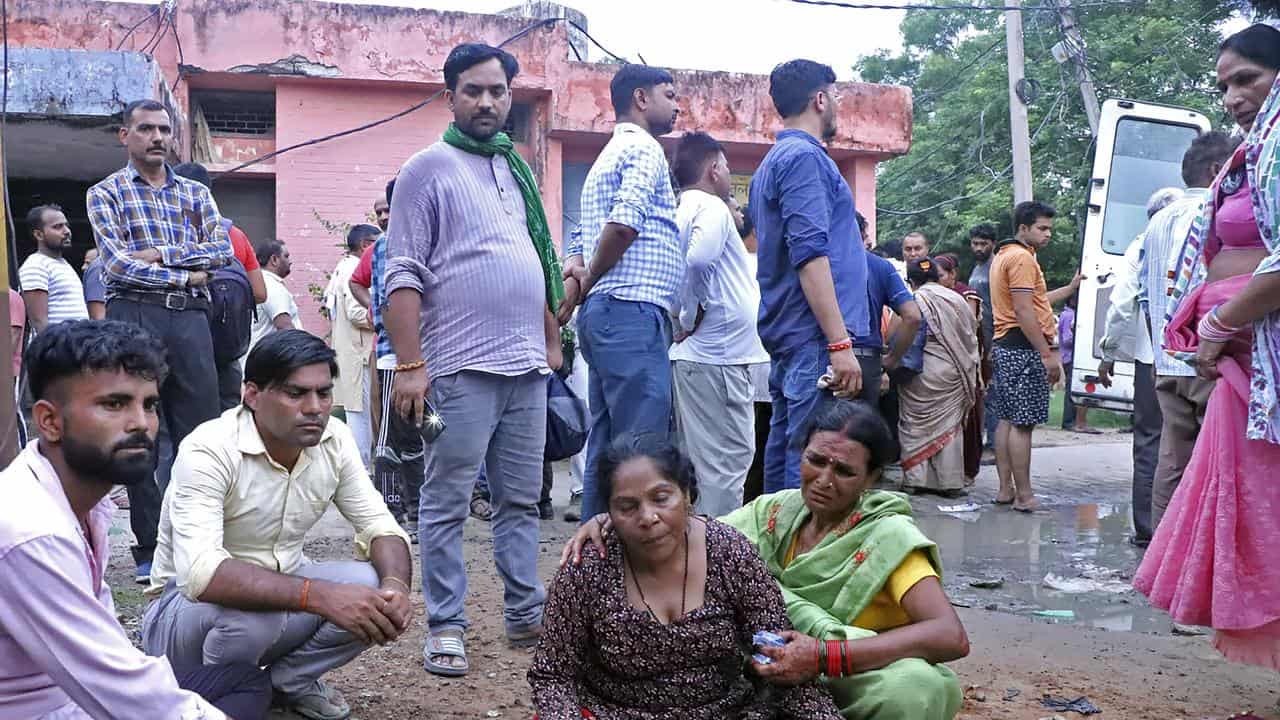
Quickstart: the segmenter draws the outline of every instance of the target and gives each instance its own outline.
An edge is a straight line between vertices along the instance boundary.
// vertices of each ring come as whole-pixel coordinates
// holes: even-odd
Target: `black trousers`
[[[421,488],[425,480],[425,444],[419,429],[398,413],[392,405],[392,394],[395,370],[377,370],[381,393],[381,415],[379,437],[375,439],[374,480],[388,507],[398,519],[417,521]],[[377,452],[380,445],[392,451],[395,456],[394,460]]]
[[[1160,441],[1163,427],[1163,417],[1155,387],[1154,366],[1136,361],[1134,375],[1134,391],[1133,478],[1132,495],[1135,536],[1138,540],[1150,540],[1154,531],[1152,516],[1153,485],[1159,458]]]
[[[218,378],[213,359],[213,347],[205,310],[171,310],[161,306],[113,297],[107,304],[107,318],[139,325],[162,343],[166,349],[169,374],[161,388],[161,416],[170,442],[174,448],[198,425],[216,417],[219,413]],[[131,550],[136,564],[150,563],[155,549],[162,496],[160,486],[155,482],[143,482],[128,487],[131,527],[137,543]],[[167,477],[169,470],[168,466],[158,469],[158,473]]]
[[[220,411],[225,411],[240,404],[242,399],[242,387],[243,381],[242,372],[238,362],[233,361],[216,368],[218,388]]]
[[[268,716],[273,694],[269,672],[250,663],[232,663],[228,664],[173,668],[179,687],[197,694],[234,720],[263,720]]]

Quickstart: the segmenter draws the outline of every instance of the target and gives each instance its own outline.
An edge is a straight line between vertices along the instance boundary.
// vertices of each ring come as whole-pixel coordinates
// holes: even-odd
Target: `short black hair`
[[[479,64],[494,59],[498,60],[509,84],[519,71],[519,64],[515,57],[502,49],[481,43],[464,43],[453,48],[445,61],[443,71],[446,87],[450,90],[456,90],[458,78],[463,72]]]
[[[1184,154],[1181,164],[1181,173],[1184,183],[1189,187],[1208,187],[1214,179],[1213,167],[1215,163],[1226,164],[1243,138],[1218,131],[1211,131],[1198,135]]]
[[[647,458],[651,460],[661,475],[677,485],[688,497],[691,503],[698,500],[697,484],[694,466],[689,458],[667,438],[653,433],[625,433],[613,441],[599,459],[596,476],[600,484],[600,493],[607,507],[613,491],[615,476],[619,468],[628,461],[639,458]]]
[[[806,59],[796,59],[781,64],[775,67],[770,75],[770,96],[777,111],[783,118],[788,118],[799,114],[804,111],[812,97],[823,88],[836,82],[836,75],[830,66]]]
[[[36,206],[30,209],[26,216],[26,221],[31,234],[38,230],[43,230],[44,224],[44,214],[49,211],[64,212],[62,207],[56,204],[49,203]]]
[[[284,383],[294,371],[306,366],[323,363],[328,365],[331,377],[337,377],[339,373],[335,352],[320,338],[304,330],[288,329],[268,334],[256,343],[246,358],[244,372],[244,383],[252,383],[261,389]]]
[[[1280,29],[1259,22],[1234,34],[1220,44],[1218,55],[1229,50],[1253,62],[1274,70],[1280,70]]]
[[[206,167],[199,163],[190,162],[177,165],[173,168],[173,172],[177,175],[196,182],[208,189],[212,189],[212,179]]]
[[[983,223],[974,226],[969,230],[969,239],[980,238],[988,240],[994,243],[997,239],[997,229],[991,224],[987,223]]]
[[[674,83],[674,79],[670,72],[664,69],[640,64],[624,64],[615,74],[610,85],[611,101],[616,115],[620,116],[630,112],[633,107],[635,91],[639,89],[650,89],[658,85]]]
[[[1048,204],[1033,200],[1019,203],[1015,206],[1013,213],[1014,231],[1023,226],[1033,227],[1037,220],[1043,217],[1053,219],[1056,215],[1056,210]]]
[[[861,212],[855,211],[855,220],[861,236],[865,241],[867,225],[867,221],[865,217]]]
[[[346,243],[349,250],[356,251],[360,249],[360,246],[365,239],[370,237],[375,238],[382,233],[381,229],[374,225],[362,223],[351,227],[346,236]]]
[[[889,239],[877,247],[883,248],[884,256],[888,259],[893,259],[901,261],[903,258],[902,241],[899,239]]]
[[[127,128],[130,124],[135,113],[140,110],[145,111],[163,111],[169,114],[168,108],[160,102],[153,99],[143,99],[130,102],[125,107],[122,113],[122,124]],[[172,115],[169,120],[172,121]]]
[[[164,345],[139,325],[113,320],[71,320],[50,325],[33,339],[24,354],[23,367],[28,374],[30,389],[35,400],[46,399],[52,385],[66,378],[89,372],[121,370],[130,375],[163,384],[168,372]]]
[[[281,254],[285,245],[283,241],[267,238],[259,240],[253,244],[255,256],[260,266],[265,267],[273,256],[277,256]]]
[[[815,433],[822,432],[835,432],[864,446],[869,454],[867,472],[874,471],[898,460],[899,449],[887,424],[879,412],[864,401],[835,398],[824,393],[818,406],[808,419],[803,432],[796,435],[802,442],[797,444],[801,449],[809,443]]]
[[[918,287],[930,282],[936,282],[940,279],[938,264],[934,259],[927,257],[910,260],[907,264],[907,280],[913,285]]]
[[[717,156],[723,152],[723,146],[706,132],[686,132],[678,141],[672,165],[673,178],[679,188],[685,188],[696,184],[705,172],[708,163],[714,162]]]

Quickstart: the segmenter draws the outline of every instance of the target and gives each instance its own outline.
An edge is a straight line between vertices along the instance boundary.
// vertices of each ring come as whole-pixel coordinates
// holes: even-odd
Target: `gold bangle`
[[[425,366],[425,359],[420,359],[412,362],[399,364],[394,367],[394,371],[399,372],[405,372],[418,369]]]
[[[393,576],[388,576],[381,578],[381,582],[393,581],[398,583],[404,587],[407,593],[411,592],[411,589],[407,582],[397,577]]]
[[[301,611],[308,612],[308,600],[309,592],[312,583],[311,579],[304,579],[303,585],[301,590],[300,607]]]

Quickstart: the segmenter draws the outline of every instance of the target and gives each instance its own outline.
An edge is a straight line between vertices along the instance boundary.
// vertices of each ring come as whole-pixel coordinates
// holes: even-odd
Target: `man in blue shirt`
[[[762,342],[771,355],[770,392],[774,407],[765,459],[765,492],[799,487],[800,449],[789,448],[789,439],[798,433],[818,397],[817,379],[831,367],[833,391],[859,395],[865,379],[853,350],[853,338],[869,334],[866,253],[856,223],[853,197],[850,188],[821,144],[835,136],[837,125],[835,75],[831,67],[807,60],[792,60],[776,67],[770,76],[770,95],[785,127],[752,179],[749,204],[758,235],[758,276],[762,296],[758,325]]]
[[[869,252],[866,256],[869,330],[866,335],[853,337],[854,350],[863,374],[864,381],[861,399],[876,407],[880,401],[882,372],[897,369],[919,329],[922,317],[913,295],[906,286],[893,264],[883,258]],[[892,338],[893,344],[882,357],[885,348],[881,330],[881,322],[885,307],[891,309],[899,318],[898,329]],[[856,216],[859,232],[865,237],[866,223],[860,212]]]

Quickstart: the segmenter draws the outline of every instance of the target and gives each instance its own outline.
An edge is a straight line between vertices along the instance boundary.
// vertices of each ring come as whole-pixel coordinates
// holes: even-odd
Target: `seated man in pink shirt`
[[[107,497],[112,485],[153,482],[160,385],[167,372],[164,347],[139,326],[116,321],[80,320],[54,324],[35,338],[25,356],[33,398],[33,440],[0,475],[6,501],[0,505],[0,626],[0,718],[51,720],[142,718],[149,720],[259,720],[265,717],[272,697],[268,674],[250,663],[174,669],[165,658],[148,657],[133,646],[117,621],[111,591],[103,577],[109,561],[108,531],[115,508]]]

